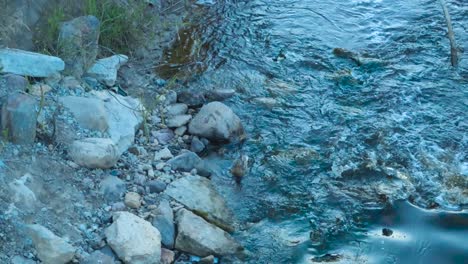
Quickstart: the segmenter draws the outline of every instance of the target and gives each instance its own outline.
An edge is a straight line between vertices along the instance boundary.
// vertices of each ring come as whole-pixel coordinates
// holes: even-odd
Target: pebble
[[[166,147],[165,148],[155,153],[154,158],[154,160],[167,160],[173,158],[173,155],[170,150]]]
[[[134,209],[138,209],[141,205],[141,197],[138,193],[134,192],[129,192],[125,195],[125,199],[124,202],[127,207]]]

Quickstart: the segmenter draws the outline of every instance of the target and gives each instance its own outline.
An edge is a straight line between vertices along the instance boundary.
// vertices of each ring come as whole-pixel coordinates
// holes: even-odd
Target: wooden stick
[[[457,47],[453,30],[452,25],[451,18],[448,9],[446,5],[445,0],[440,0],[440,4],[442,5],[443,10],[447,25],[448,31],[448,37],[450,42],[451,52],[451,65],[455,68],[458,64],[458,60]]]

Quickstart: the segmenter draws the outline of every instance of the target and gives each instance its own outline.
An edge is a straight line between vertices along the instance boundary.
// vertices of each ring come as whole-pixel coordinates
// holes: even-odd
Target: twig
[[[451,65],[455,68],[458,64],[458,60],[457,47],[453,30],[452,26],[451,19],[445,0],[440,0],[440,3],[442,7],[446,21],[448,30],[448,37],[450,42],[451,58]]]

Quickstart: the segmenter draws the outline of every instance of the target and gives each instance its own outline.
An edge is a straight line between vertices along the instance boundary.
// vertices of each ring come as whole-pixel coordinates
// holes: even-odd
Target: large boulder
[[[95,16],[81,16],[69,21],[62,23],[59,34],[58,45],[60,56],[64,59],[66,67],[65,68],[65,73],[80,78],[83,74],[94,62],[98,53],[99,49],[98,41],[100,32],[100,22]]]
[[[1,127],[5,134],[13,143],[20,144],[33,144],[36,136],[37,113],[38,103],[34,98],[28,95],[19,93],[15,93],[7,97],[2,107],[1,114]]]
[[[181,209],[177,212],[176,221],[178,228],[178,235],[177,233],[175,248],[182,251],[195,255],[203,257],[214,255],[220,256],[233,255],[241,256],[243,253],[243,247],[227,233],[221,229],[207,222],[202,218],[185,209]]]
[[[58,99],[74,116],[77,122],[84,128],[104,132],[109,128],[108,117],[106,109],[102,100],[95,98],[90,98],[74,96],[65,96]]]
[[[186,176],[175,181],[168,185],[165,193],[185,206],[196,214],[201,216],[210,222],[228,231],[232,231],[233,219],[233,215],[227,206],[222,196],[216,191],[211,183],[211,181],[203,177],[197,176]]]
[[[159,264],[161,260],[161,236],[159,231],[148,222],[133,214],[128,212],[116,212],[113,217],[113,224],[106,229],[105,233],[108,243],[118,256],[124,263],[135,264]]]
[[[200,111],[191,121],[189,125],[189,132],[194,135],[204,137],[210,140],[219,141],[235,141],[241,139],[244,135],[244,130],[240,119],[231,109],[222,103],[218,102],[212,102],[202,107]]]
[[[174,217],[172,208],[167,200],[162,200],[158,206],[153,212],[154,216],[152,223],[161,233],[162,241],[161,239],[163,245],[171,249],[174,247],[175,234]]]
[[[37,224],[27,225],[27,230],[30,236],[37,251],[37,255],[40,260],[44,263],[51,264],[63,264],[67,263],[72,260],[75,254],[75,248],[69,244],[63,239],[57,236],[52,232],[46,228],[42,226]]]
[[[73,161],[79,165],[89,168],[98,168],[105,169],[113,167],[117,162],[120,157],[120,153],[118,149],[113,140],[106,138],[87,138],[82,140],[75,140],[71,145],[69,149],[69,154]]]
[[[110,87],[114,86],[117,78],[117,73],[120,67],[128,61],[128,57],[124,55],[120,54],[116,55],[106,58],[100,59],[87,71],[87,75],[95,78],[99,81]]]
[[[7,49],[0,49],[0,72],[12,73],[19,75],[35,77],[41,77],[43,78],[51,76],[58,73],[64,69],[65,65],[64,61],[60,58],[37,53],[14,49]]]

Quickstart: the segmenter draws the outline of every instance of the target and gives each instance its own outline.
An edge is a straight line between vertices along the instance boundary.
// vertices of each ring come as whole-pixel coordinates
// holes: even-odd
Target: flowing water
[[[166,54],[166,63],[157,69],[162,76],[187,80],[185,86],[194,89],[228,88],[237,90],[236,96],[226,102],[242,118],[249,136],[242,146],[227,147],[221,154],[208,155],[216,172],[212,179],[235,213],[241,225],[235,235],[251,253],[245,263],[309,263],[320,262],[355,263],[465,263],[468,259],[468,157],[466,152],[468,143],[468,55],[462,51],[468,43],[468,3],[464,0],[447,0],[460,50],[460,64],[458,68],[450,67],[450,51],[442,9],[438,0],[261,0],[243,1],[227,0],[223,1],[199,1],[191,16],[188,29],[181,30],[178,41]],[[251,158],[249,171],[239,187],[231,178],[228,169],[241,152]],[[384,234],[382,228],[389,228],[392,232]]]

